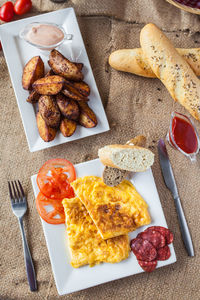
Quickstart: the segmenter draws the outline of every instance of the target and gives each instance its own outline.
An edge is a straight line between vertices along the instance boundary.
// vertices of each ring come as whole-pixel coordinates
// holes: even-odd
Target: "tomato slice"
[[[76,179],[76,174],[75,169],[72,163],[67,160],[63,159],[53,159],[48,161],[43,165],[39,171],[37,178],[37,183],[40,190],[47,198],[54,199],[58,199],[69,198],[74,197],[74,193],[73,189],[70,185],[70,181],[71,182]]]
[[[41,218],[45,221],[50,224],[60,224],[65,223],[65,218],[64,209],[62,204],[62,200],[58,199],[55,199],[53,200],[46,197],[40,192],[39,193],[36,199],[36,207],[39,214]],[[49,205],[53,207],[53,209],[52,210],[48,212],[47,207]],[[54,218],[57,216],[59,216],[59,218]]]

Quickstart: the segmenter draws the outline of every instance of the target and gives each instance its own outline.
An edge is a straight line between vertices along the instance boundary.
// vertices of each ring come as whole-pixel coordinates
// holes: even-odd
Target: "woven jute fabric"
[[[110,143],[123,143],[138,134],[144,134],[147,138],[147,145],[155,154],[155,163],[152,169],[162,205],[168,225],[174,233],[175,238],[174,245],[177,257],[176,263],[157,270],[151,274],[145,273],[118,280],[85,290],[64,296],[63,299],[85,299],[89,300],[104,299],[163,300],[167,299],[196,300],[200,299],[200,278],[199,274],[200,258],[199,252],[200,230],[200,205],[199,196],[200,192],[199,175],[200,159],[194,165],[185,157],[177,151],[167,146],[170,158],[174,171],[181,199],[193,239],[196,254],[194,258],[189,258],[186,252],[182,241],[173,199],[170,193],[164,184],[158,160],[157,145],[158,139],[166,136],[171,112],[175,110],[188,115],[184,108],[173,101],[165,88],[159,80],[144,78],[116,71],[110,68],[107,61],[110,53],[116,49],[139,47],[139,36],[141,28],[148,22],[153,22],[163,29],[166,34],[174,43],[178,47],[200,47],[199,17],[179,10],[163,0],[103,0],[99,1],[79,0],[67,1],[63,4],[56,4],[47,0],[34,0],[31,12],[25,17],[68,7],[74,7],[94,74],[111,128],[109,132],[68,143],[41,151],[30,153],[28,147],[19,112],[10,79],[3,52],[0,53],[0,140],[0,178],[1,182],[0,221],[1,240],[0,245],[0,298],[5,300],[16,299],[22,300],[27,299],[49,299],[53,300],[59,298],[52,273],[49,257],[40,220],[35,207],[35,202],[30,177],[35,174],[44,162],[49,159],[59,157],[68,159],[74,164],[96,158],[98,148]],[[8,194],[7,180],[20,179],[28,196],[28,212],[24,219],[24,223],[28,241],[36,270],[39,291],[31,294],[27,283],[21,239],[17,220],[11,210]],[[194,121],[198,131],[200,134],[200,123]],[[0,6],[6,1],[0,1]]]

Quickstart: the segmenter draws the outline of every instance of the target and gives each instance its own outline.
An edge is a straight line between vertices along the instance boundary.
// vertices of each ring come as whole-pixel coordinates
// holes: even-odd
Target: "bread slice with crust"
[[[146,143],[146,137],[142,135],[139,135],[137,136],[132,139],[128,141],[127,141],[126,145],[137,146],[141,147],[145,147]]]
[[[103,174],[103,180],[105,184],[112,187],[113,186],[115,186],[119,184],[128,176],[129,172],[129,171],[119,169],[106,166],[104,169]],[[131,145],[135,145],[143,147],[145,147],[146,143],[146,137],[142,135],[139,135],[132,139],[127,142],[126,144]]]
[[[119,169],[106,166],[105,167],[103,173],[103,180],[105,184],[112,187],[113,186],[115,186],[119,184],[127,177],[129,173],[128,171]]]
[[[126,145],[119,145],[115,144],[117,145],[109,145],[99,149],[98,154],[101,161],[105,166],[110,166],[108,167],[116,168],[128,171],[137,172],[141,172],[145,171],[152,166],[152,165],[154,161],[154,154],[149,150],[145,148],[136,146]]]

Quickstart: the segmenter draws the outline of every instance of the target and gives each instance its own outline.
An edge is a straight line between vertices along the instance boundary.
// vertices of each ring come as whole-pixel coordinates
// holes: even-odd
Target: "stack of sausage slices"
[[[48,64],[51,68],[45,76],[44,64],[40,56],[36,56],[30,59],[24,68],[22,78],[22,85],[24,89],[29,91],[29,97],[27,98],[27,102],[32,103],[38,103],[38,111],[36,116],[39,133],[41,138],[46,142],[50,142],[55,138],[57,130],[60,129],[61,133],[66,137],[72,136],[75,131],[78,123],[79,124],[87,128],[91,128],[97,126],[97,119],[95,114],[88,105],[88,97],[90,93],[90,88],[88,84],[83,81],[83,74],[82,72],[83,64],[71,62],[58,51],[54,49],[50,53]]]
[[[135,239],[131,240],[131,250],[135,255],[137,259],[139,264],[145,272],[152,272],[156,268],[158,260],[167,260],[171,256],[170,249],[168,245],[173,242],[173,233],[168,229],[164,227],[160,226],[152,226],[147,228],[144,232],[139,233]]]

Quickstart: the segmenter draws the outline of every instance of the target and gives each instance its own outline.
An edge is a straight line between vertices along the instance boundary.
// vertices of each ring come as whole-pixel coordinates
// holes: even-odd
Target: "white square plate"
[[[54,276],[58,292],[60,295],[67,294],[117,279],[143,272],[132,252],[130,254],[129,258],[119,263],[113,264],[103,263],[94,267],[84,266],[77,269],[73,268],[70,264],[70,257],[67,242],[65,224],[57,225],[51,225],[42,220],[41,219],[50,258]],[[133,183],[137,190],[145,200],[149,206],[149,210],[152,221],[151,225],[158,225],[167,227],[166,221],[163,212],[153,177],[152,171],[149,169],[147,172],[131,174],[129,180]],[[93,160],[75,165],[77,177],[81,177],[89,175],[101,176],[104,167],[98,159]],[[176,257],[173,245],[170,244],[171,255],[169,259],[165,261],[158,261],[157,267],[161,267],[176,262]],[[36,181],[36,175],[31,177],[35,196],[36,198],[39,191]],[[144,226],[129,234],[130,239],[135,238],[138,233],[144,230],[148,226]]]
[[[65,8],[67,9],[60,10],[50,13],[44,14],[5,24],[0,26],[0,37],[9,72],[17,101],[30,151],[32,152],[47,148],[74,140],[101,133],[109,130],[109,126],[102,103],[95,81],[85,48],[79,28],[74,10],[73,8]],[[89,105],[97,116],[98,124],[95,128],[85,128],[81,126],[77,126],[76,132],[70,137],[66,138],[59,132],[54,140],[50,142],[45,142],[40,138],[36,124],[35,107],[31,104],[26,102],[29,92],[23,89],[21,81],[23,69],[26,63],[34,56],[40,55],[45,64],[46,70],[50,69],[47,64],[49,53],[41,51],[20,39],[18,35],[22,28],[31,22],[52,22],[63,26],[66,32],[73,35],[73,40],[66,42],[57,49],[70,60],[84,63],[83,74],[84,72],[84,80],[89,84],[91,91]]]

